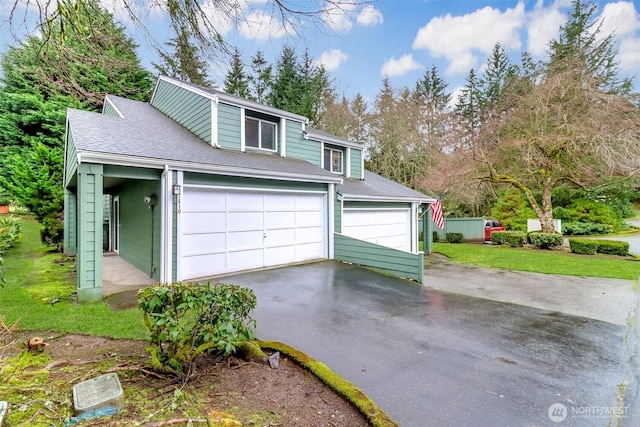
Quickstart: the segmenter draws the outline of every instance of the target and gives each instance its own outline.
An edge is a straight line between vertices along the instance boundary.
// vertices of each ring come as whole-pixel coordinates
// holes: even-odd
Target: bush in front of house
[[[138,306],[143,312],[143,320],[151,335],[149,351],[153,368],[185,378],[189,378],[196,357],[206,352],[227,356],[235,353],[242,343],[253,339],[252,328],[255,328],[255,321],[249,316],[257,303],[253,290],[235,285],[221,284],[174,283],[170,285],[157,284],[141,290],[138,295]]]
[[[586,239],[569,239],[571,251],[578,254],[583,254],[592,255],[599,253],[612,255],[625,256],[629,254],[629,243],[621,241]]]
[[[432,231],[432,240],[433,242],[437,242],[439,238],[438,233],[437,231]]]
[[[523,232],[517,231],[512,231],[514,232],[510,232],[507,236],[506,243],[511,247],[523,247],[527,240],[527,234]]]
[[[0,253],[5,251],[11,248],[18,241],[20,234],[21,227],[20,226],[20,219],[12,215],[0,217]]]
[[[511,234],[513,232],[509,231],[493,231],[490,236],[492,244],[496,245],[500,245],[507,244],[507,236]]]
[[[564,240],[562,235],[558,233],[532,232],[528,234],[528,241],[532,244],[541,249],[551,249],[557,246],[561,246]]]
[[[463,233],[454,232],[450,232],[445,235],[447,243],[461,243],[463,240]]]
[[[607,234],[612,232],[613,228],[611,225],[591,222],[566,222],[562,221],[562,233],[565,235],[580,235],[603,234]]]

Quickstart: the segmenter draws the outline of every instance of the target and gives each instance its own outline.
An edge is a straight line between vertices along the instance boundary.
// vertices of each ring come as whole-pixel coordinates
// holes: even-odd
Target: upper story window
[[[277,132],[276,123],[252,117],[245,117],[245,146],[264,150],[275,151],[277,150]]]
[[[324,169],[334,173],[343,174],[343,152],[340,150],[329,148],[324,148]]]

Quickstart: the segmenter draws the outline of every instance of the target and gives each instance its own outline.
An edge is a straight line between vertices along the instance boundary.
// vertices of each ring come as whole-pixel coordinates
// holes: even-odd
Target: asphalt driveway
[[[470,272],[464,267],[436,263],[427,270],[427,287],[388,277],[358,267],[329,261],[308,265],[229,276],[223,281],[253,288],[258,298],[256,334],[258,338],[285,342],[320,360],[365,392],[402,426],[537,425],[609,425],[612,412],[621,415],[624,422],[635,422],[633,406],[637,404],[637,341],[632,316],[636,314],[637,296],[631,281],[582,279],[561,293],[551,287],[541,293],[532,292],[518,300],[507,300],[527,292],[513,292],[503,299],[499,288],[514,288],[509,275],[491,270]],[[602,305],[598,294],[610,297],[609,308],[593,310],[599,314],[590,317],[573,311],[572,306]],[[535,287],[541,277],[524,275],[517,287]],[[591,294],[592,298],[579,298],[581,284]],[[620,400],[620,384],[626,384],[626,401]],[[565,419],[558,424],[558,408],[565,409]],[[455,283],[468,287],[466,291],[453,287]],[[500,275],[507,278],[503,281],[495,280]]]

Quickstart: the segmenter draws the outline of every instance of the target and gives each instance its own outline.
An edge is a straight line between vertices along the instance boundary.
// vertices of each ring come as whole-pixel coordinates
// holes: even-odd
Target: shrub
[[[601,234],[605,234],[613,232],[613,228],[610,224],[605,224],[589,222],[562,222],[562,231],[564,235],[580,235]]]
[[[491,233],[491,240],[492,244],[499,245],[506,244],[507,242],[507,236],[512,232],[508,231],[495,231]]]
[[[569,241],[570,248],[573,253],[579,254],[592,255],[596,254],[598,247],[598,243],[596,240],[584,239],[575,239],[571,238]]]
[[[145,326],[149,329],[151,337],[151,345],[148,349],[154,369],[172,373],[184,378],[189,376],[196,357],[205,352],[215,353],[227,356],[234,353],[242,342],[253,339],[251,327],[255,327],[255,322],[249,315],[256,305],[256,297],[252,290],[235,285],[221,284],[175,283],[171,285],[157,285],[142,289],[138,295],[138,304],[143,313]]]
[[[433,242],[437,242],[439,238],[438,236],[438,232],[437,231],[433,231],[432,234],[432,240]]]
[[[449,243],[461,243],[463,240],[463,235],[462,233],[452,232],[448,232],[450,233],[446,233],[446,241]]]
[[[526,233],[517,231],[512,231],[514,232],[510,232],[507,234],[506,243],[511,247],[523,247],[527,239],[527,237]]]
[[[62,252],[64,235],[64,222],[60,218],[53,216],[47,217],[42,220],[42,228],[40,231],[41,241],[47,246],[56,248],[60,252]]]
[[[10,215],[12,216],[4,216],[0,217],[0,252],[4,252],[14,246],[14,244],[18,241],[20,233],[20,221],[16,216]]]
[[[558,233],[551,233],[533,232],[528,234],[528,239],[532,244],[541,249],[551,249],[554,247],[562,245],[564,240],[562,235]]]
[[[606,203],[601,201],[584,198],[571,199],[571,203],[565,207],[558,207],[554,209],[554,217],[569,222],[592,223],[610,225],[615,232],[620,229],[623,223],[621,214],[616,212],[613,208]]]
[[[597,251],[598,253],[614,255],[625,256],[629,254],[629,243],[623,241],[601,240],[597,240]]]
[[[507,230],[520,231],[526,232],[527,228],[527,220],[530,218],[536,218],[537,216],[535,212],[530,206],[524,194],[517,190],[513,189],[509,189],[500,196],[491,212],[491,216],[500,220]]]

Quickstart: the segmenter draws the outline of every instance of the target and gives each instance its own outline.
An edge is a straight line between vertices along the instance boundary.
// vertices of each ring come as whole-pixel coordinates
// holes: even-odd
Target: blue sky
[[[334,8],[323,0],[293,0],[288,3],[303,10],[327,9],[313,21],[305,19],[285,23],[264,0],[232,0],[238,13],[246,18],[238,22],[221,20],[211,0],[204,0],[204,7],[227,41],[240,49],[247,64],[258,49],[263,52],[268,61],[274,62],[285,43],[294,46],[299,53],[308,48],[312,58],[332,73],[338,91],[351,98],[358,92],[371,102],[380,89],[383,77],[388,76],[393,86],[399,88],[405,86],[412,88],[425,71],[435,65],[448,83],[450,92],[455,93],[464,83],[464,79],[472,67],[481,73],[487,56],[497,42],[501,43],[517,63],[524,49],[539,59],[543,58],[550,40],[557,36],[559,26],[563,24],[571,7],[571,0],[486,0],[389,0],[345,2]],[[603,33],[616,32],[619,50],[620,71],[626,76],[640,76],[640,6],[637,1],[607,1],[599,0],[596,16],[603,19]],[[155,51],[122,11],[122,0],[103,0],[103,4],[120,19],[140,46],[139,51],[143,64],[151,69],[151,62],[158,62]],[[171,36],[160,9],[148,7],[149,1],[142,0],[136,3],[149,30],[156,39],[161,40]],[[211,79],[221,85],[227,69],[227,59],[209,62]],[[5,19],[14,0],[0,0],[0,23]],[[7,26],[2,24],[1,29],[0,52],[11,42]],[[20,0],[19,12],[23,13],[25,5],[30,1],[33,10],[34,0]]]

